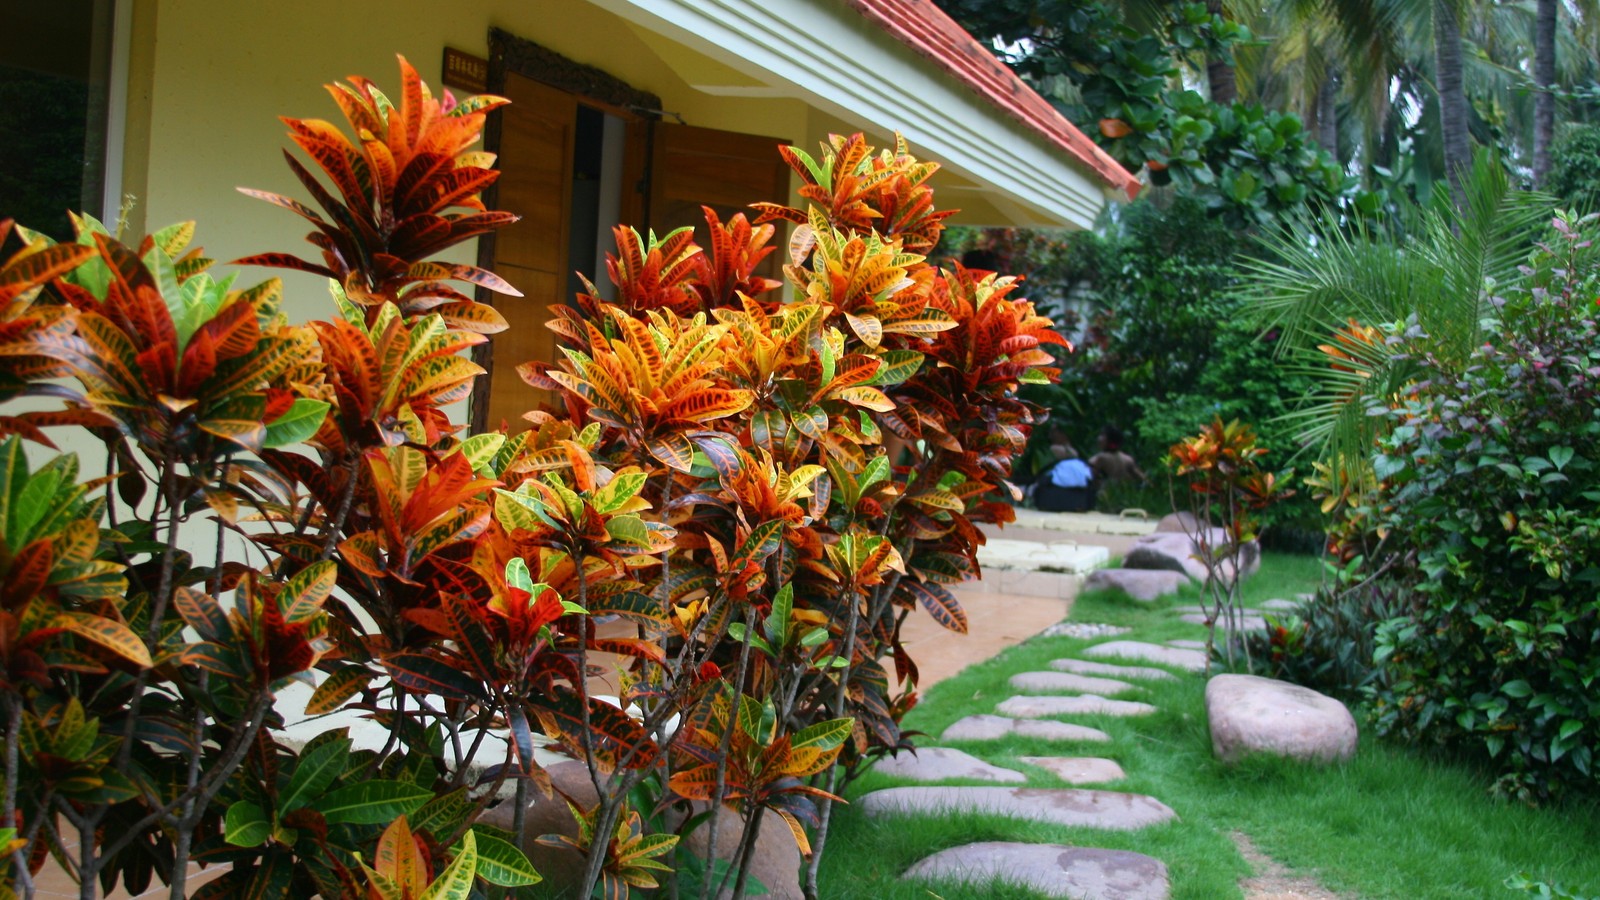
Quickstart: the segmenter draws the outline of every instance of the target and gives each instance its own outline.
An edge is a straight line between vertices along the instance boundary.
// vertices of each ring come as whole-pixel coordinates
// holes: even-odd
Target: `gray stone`
[[[1160,531],[1140,537],[1124,557],[1122,564],[1126,569],[1148,569],[1181,572],[1198,581],[1205,582],[1209,576],[1205,565],[1201,560],[1200,545],[1219,547],[1227,542],[1227,533],[1221,529],[1211,529],[1201,534],[1166,531]],[[1239,554],[1239,571],[1247,578],[1259,569],[1260,560],[1259,542],[1251,541],[1241,546]],[[1225,558],[1217,565],[1217,577],[1225,583],[1234,579],[1234,563]]]
[[[1201,526],[1200,520],[1190,511],[1178,511],[1164,516],[1157,523],[1153,531],[1163,533],[1179,533],[1192,535],[1198,532]]]
[[[900,787],[871,792],[858,800],[860,809],[868,816],[914,813],[992,814],[1023,820],[1111,830],[1135,830],[1177,818],[1175,812],[1154,798],[1142,795],[1097,790],[984,787]]]
[[[1086,675],[1109,676],[1115,678],[1126,678],[1156,680],[1172,680],[1175,676],[1165,670],[1146,667],[1128,666],[1067,658],[1050,661],[1050,667],[1056,670]]]
[[[575,896],[580,885],[585,857],[577,851],[567,846],[552,847],[537,843],[536,839],[543,834],[559,834],[575,839],[578,835],[578,827],[562,795],[570,797],[575,805],[586,808],[595,805],[598,797],[586,766],[579,761],[569,760],[545,766],[553,787],[558,793],[546,799],[533,790],[525,813],[524,850],[536,870],[545,876],[541,887],[556,897]],[[505,801],[483,812],[478,821],[511,831],[515,810],[515,802]]]
[[[1187,535],[1171,532],[1157,532],[1138,539],[1135,544],[1124,556],[1122,564],[1125,569],[1140,569],[1165,570],[1180,573],[1203,583],[1207,581],[1209,576],[1205,565],[1195,557],[1194,543]]]
[[[1326,761],[1348,759],[1355,754],[1358,736],[1355,721],[1343,703],[1313,690],[1283,681],[1250,675],[1219,674],[1207,683],[1205,698],[1214,752],[1219,759],[1231,762],[1251,753],[1266,753],[1307,760]]]
[[[1125,682],[1057,671],[1053,672],[1023,672],[1012,676],[1009,683],[1015,690],[1040,693],[1073,692],[1106,695],[1114,695],[1135,689],[1134,685]]]
[[[524,850],[537,871],[545,877],[540,886],[541,897],[576,898],[584,865],[583,855],[567,846],[551,847],[536,842],[543,834],[560,834],[576,839],[578,827],[562,795],[570,796],[577,806],[592,807],[598,799],[586,766],[579,761],[567,760],[545,766],[554,789],[559,792],[547,799],[534,791],[525,815]],[[801,856],[789,829],[780,816],[768,810],[764,819],[751,860],[750,873],[775,900],[800,900],[804,897],[800,884]],[[718,858],[732,860],[738,848],[741,829],[736,815],[726,814],[718,835]],[[503,802],[481,814],[480,821],[509,831],[513,825],[514,802]],[[705,860],[709,833],[707,828],[695,828],[684,843],[687,850]],[[731,886],[721,894],[724,899],[732,896]]]
[[[1055,741],[1109,742],[1111,737],[1101,730],[1069,723],[980,714],[966,717],[952,724],[943,733],[941,740],[993,740],[1012,735]]]
[[[1003,715],[1025,718],[1038,718],[1071,715],[1105,715],[1122,717],[1152,714],[1157,708],[1142,702],[1115,700],[1091,694],[1077,696],[1014,696],[1000,703],[996,708],[997,712]]]
[[[1137,600],[1148,601],[1177,592],[1181,586],[1190,581],[1184,572],[1145,568],[1118,568],[1114,569],[1099,569],[1090,574],[1083,584],[1083,591],[1106,589],[1120,590]]]
[[[1166,900],[1170,895],[1170,881],[1165,865],[1155,858],[1128,851],[1010,842],[982,842],[947,849],[917,862],[902,878],[958,884],[980,888],[998,881],[1026,886],[1047,896],[1077,900]]]
[[[1116,658],[1131,659],[1172,666],[1196,672],[1204,671],[1207,663],[1204,651],[1157,645],[1144,642],[1120,640],[1095,645],[1085,649],[1083,655],[1095,658]]]
[[[938,747],[923,747],[882,759],[871,767],[875,772],[922,782],[933,782],[951,779],[965,779],[1015,783],[1024,783],[1027,779],[1023,773],[993,765],[960,750]]]
[[[1300,609],[1303,601],[1290,600],[1279,598],[1275,598],[1264,601],[1260,605],[1261,610],[1276,611],[1294,611]]]
[[[1266,626],[1266,621],[1261,615],[1247,612],[1242,615],[1236,616],[1234,620],[1242,631],[1251,631],[1264,630]],[[1207,617],[1202,613],[1185,613],[1180,616],[1181,621],[1190,623],[1204,625]],[[1225,631],[1230,624],[1229,617],[1225,614],[1217,619],[1217,627]]]
[[[1167,646],[1180,649],[1205,651],[1206,646],[1206,642],[1201,640],[1189,639],[1174,639],[1166,642]]]
[[[1069,637],[1079,639],[1091,639],[1122,634],[1129,632],[1130,628],[1098,623],[1062,622],[1053,625],[1041,632],[1040,637]]]
[[[1101,783],[1120,780],[1125,777],[1125,772],[1117,762],[1110,759],[1095,757],[1021,757],[1019,762],[1044,768],[1064,781],[1073,784]]]

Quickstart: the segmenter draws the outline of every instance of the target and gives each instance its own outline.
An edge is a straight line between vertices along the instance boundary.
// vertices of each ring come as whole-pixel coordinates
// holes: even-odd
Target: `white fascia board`
[[[1070,157],[1032,130],[985,102],[972,90],[836,0],[590,0],[604,9],[763,81],[788,85],[791,95],[861,128],[903,134],[919,156],[929,158],[1036,211],[1042,221],[1081,228],[1090,228],[1107,199],[1107,189],[1075,167]]]

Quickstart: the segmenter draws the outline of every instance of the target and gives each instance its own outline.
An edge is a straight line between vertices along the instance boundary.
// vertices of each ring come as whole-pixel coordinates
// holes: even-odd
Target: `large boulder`
[[[577,825],[562,795],[570,796],[574,804],[586,808],[594,806],[598,797],[585,764],[573,760],[555,763],[545,767],[557,794],[547,799],[534,791],[525,812],[524,849],[534,867],[543,877],[542,888],[552,897],[576,897],[585,865],[583,855],[567,846],[551,847],[536,843],[537,838],[546,834],[559,834],[574,838],[578,836]],[[510,831],[513,825],[514,801],[505,801],[483,812],[479,821]]]
[[[1159,531],[1139,537],[1124,558],[1122,564],[1125,569],[1163,570],[1183,573],[1198,581],[1205,582],[1208,577],[1207,569],[1201,559],[1200,542],[1210,546],[1222,546],[1227,540],[1226,532],[1218,528],[1211,528],[1204,534],[1164,531]],[[1241,545],[1239,556],[1239,570],[1244,578],[1260,570],[1260,548],[1257,542],[1251,541]],[[1218,566],[1219,578],[1230,581],[1234,576],[1233,561],[1224,559]]]
[[[1303,686],[1253,675],[1221,674],[1210,679],[1204,696],[1214,751],[1218,758],[1231,763],[1251,753],[1265,753],[1306,760],[1324,762],[1349,759],[1356,751],[1358,735],[1356,723],[1343,703]]]
[[[1193,540],[1185,534],[1170,532],[1158,532],[1139,537],[1124,557],[1122,563],[1124,569],[1164,570],[1183,574],[1202,583],[1208,580],[1209,574],[1203,563],[1197,558]]]
[[[1119,568],[1115,569],[1099,569],[1090,574],[1083,584],[1082,590],[1114,589],[1122,591],[1136,600],[1151,601],[1175,592],[1189,580],[1183,572],[1160,569]]]
[[[1174,512],[1162,517],[1153,531],[1163,533],[1180,533],[1194,535],[1201,526],[1200,520],[1191,512],[1185,510]]]

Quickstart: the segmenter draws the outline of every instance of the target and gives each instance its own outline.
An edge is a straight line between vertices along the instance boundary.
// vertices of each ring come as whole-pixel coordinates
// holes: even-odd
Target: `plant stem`
[[[745,610],[745,638],[742,644],[736,675],[733,681],[733,693],[730,699],[729,721],[720,739],[716,778],[708,820],[707,865],[707,875],[702,884],[702,898],[719,895],[732,871],[726,873],[717,886],[715,894],[710,894],[711,876],[717,856],[717,839],[720,822],[719,817],[726,789],[727,759],[731,746],[733,730],[738,727],[738,710],[743,685],[747,670],[751,641],[757,622],[752,606],[746,605]]]
[[[817,877],[829,830],[833,805],[830,799],[822,798],[816,839],[813,841],[812,856],[807,865],[803,891],[807,900],[818,900]],[[848,686],[852,671],[860,603],[860,597],[852,590],[850,597],[850,611],[847,619],[846,640],[843,657],[848,663],[841,672],[834,704],[834,710],[842,715],[848,698]],[[832,795],[837,786],[838,767],[836,763],[828,772],[828,793]]]
[[[7,717],[5,753],[4,818],[3,827],[17,827],[16,807],[20,761],[19,756],[20,729],[23,710],[20,696],[8,692],[3,696]],[[17,886],[21,889],[23,900],[31,900],[34,894],[34,888],[28,862],[28,853],[31,848],[31,841],[12,853],[12,862]]]

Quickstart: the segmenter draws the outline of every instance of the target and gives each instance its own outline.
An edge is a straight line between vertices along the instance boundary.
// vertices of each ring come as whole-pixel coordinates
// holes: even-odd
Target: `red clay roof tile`
[[[980,97],[1039,134],[1091,170],[1105,185],[1123,192],[1131,200],[1142,187],[1136,177],[1123,168],[965,30],[929,0],[845,0],[850,7],[976,92]]]

